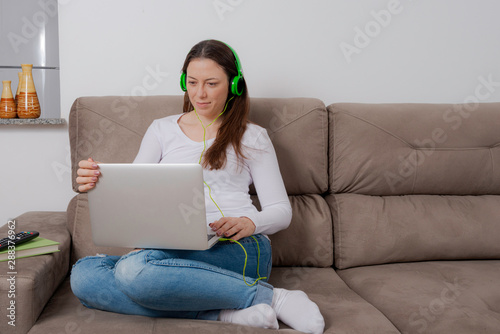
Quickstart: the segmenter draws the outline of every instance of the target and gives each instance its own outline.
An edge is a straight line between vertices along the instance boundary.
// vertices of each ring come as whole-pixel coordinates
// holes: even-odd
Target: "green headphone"
[[[244,82],[243,77],[243,73],[237,53],[230,46],[226,44],[232,52],[235,58],[235,63],[238,73],[237,75],[230,80],[230,90],[233,95],[240,96],[242,95],[244,87],[243,84]],[[187,91],[186,82],[186,72],[182,72],[180,79],[180,83],[181,89],[185,92]]]

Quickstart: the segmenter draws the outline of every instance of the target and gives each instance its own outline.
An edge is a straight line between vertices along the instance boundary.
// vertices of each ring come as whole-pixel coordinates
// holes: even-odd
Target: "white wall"
[[[357,0],[162,0],[59,0],[62,115],[67,119],[72,102],[79,96],[98,95],[142,95],[179,94],[179,72],[186,54],[192,45],[203,39],[212,38],[224,40],[239,53],[251,97],[318,97],[328,104],[335,102],[401,102],[456,103],[469,102],[477,98],[482,102],[500,102],[500,42],[500,22],[497,18],[500,2],[493,0]],[[55,128],[1,127],[0,132],[0,154],[2,158],[0,178],[0,225],[9,218],[31,210],[51,210],[64,211],[69,200],[73,195],[70,182],[67,127]]]

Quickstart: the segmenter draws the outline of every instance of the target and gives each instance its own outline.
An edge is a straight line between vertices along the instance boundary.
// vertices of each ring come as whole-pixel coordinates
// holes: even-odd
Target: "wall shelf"
[[[47,118],[27,119],[23,119],[16,118],[12,119],[0,119],[0,125],[62,125],[66,124],[66,120],[63,118]]]

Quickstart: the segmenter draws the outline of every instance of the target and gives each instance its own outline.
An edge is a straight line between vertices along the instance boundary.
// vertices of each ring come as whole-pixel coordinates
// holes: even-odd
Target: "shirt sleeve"
[[[289,199],[283,182],[274,148],[270,139],[266,131],[263,128],[256,141],[255,147],[250,149],[249,156],[247,161],[261,207],[261,211],[254,214],[247,215],[254,223],[256,227],[255,234],[272,234],[287,228],[291,221],[292,215],[292,211]]]
[[[141,144],[139,151],[134,160],[133,163],[159,163],[162,158],[162,147],[161,143],[157,134],[156,125],[157,125],[156,121],[152,121],[154,122],[150,125],[143,138]]]

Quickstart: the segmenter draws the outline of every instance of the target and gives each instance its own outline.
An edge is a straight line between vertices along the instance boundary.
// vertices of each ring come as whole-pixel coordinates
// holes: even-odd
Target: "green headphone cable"
[[[201,161],[204,153],[206,149],[206,128],[213,124],[225,111],[229,102],[235,97],[233,95],[226,103],[224,108],[222,112],[210,123],[205,127],[202,122],[198,114],[197,113],[195,107],[194,110],[195,114],[203,128],[203,139],[204,147],[202,152],[198,163],[201,164]],[[209,191],[209,196],[214,204],[215,204],[222,216],[224,217],[224,215],[222,211],[215,201],[212,197],[211,193],[211,189],[209,185],[204,181],[204,184],[208,187]]]
[[[252,284],[247,283],[245,276],[245,271],[247,264],[248,256],[247,252],[244,247],[241,243],[235,240],[228,238],[219,238],[220,241],[231,241],[237,243],[243,250],[245,254],[245,258],[243,270],[243,280],[247,286],[251,287],[251,286],[255,285],[258,281],[263,279],[267,279],[267,277],[260,277],[260,249],[259,244],[256,238],[252,235],[251,237],[256,241],[257,245],[258,254],[257,267],[257,274],[259,278],[255,280]],[[203,128],[203,139],[204,147],[202,152],[198,163],[200,164],[204,153],[206,149],[206,128],[213,124],[226,110],[228,104],[234,97],[233,95],[226,103],[224,108],[222,112],[209,124],[205,127],[197,113],[195,108],[193,109],[195,114]],[[204,184],[208,187],[209,191],[209,196],[212,201],[216,206],[223,217],[225,216],[222,211],[218,205],[212,197],[211,192],[211,188],[204,180]]]
[[[224,108],[222,112],[210,123],[205,127],[198,114],[197,113],[196,109],[194,107],[193,109],[197,118],[202,126],[204,131],[203,134],[203,139],[204,147],[202,152],[198,163],[200,164],[202,159],[202,157],[206,149],[206,128],[207,128],[215,122],[226,110],[228,104],[234,97],[233,95],[226,103]]]
[[[268,277],[261,277],[259,268],[260,266],[260,248],[257,239],[252,235],[251,237],[255,240],[257,244],[258,254],[257,269],[257,273],[259,278],[255,280],[252,284],[250,284],[246,281],[245,274],[245,270],[247,265],[248,255],[243,245],[239,242],[235,240],[228,238],[219,238],[220,241],[231,241],[237,243],[243,250],[245,254],[245,258],[242,277],[243,275],[243,280],[247,286],[251,287],[256,284],[259,280],[265,279]]]

